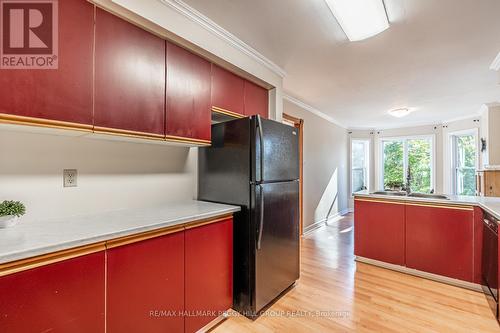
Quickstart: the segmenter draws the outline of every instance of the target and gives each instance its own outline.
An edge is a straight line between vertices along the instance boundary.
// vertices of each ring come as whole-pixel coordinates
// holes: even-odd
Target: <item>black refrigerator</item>
[[[233,291],[233,308],[248,317],[258,316],[262,310],[291,286],[299,277],[299,168],[298,129],[290,126],[255,116],[212,125],[212,146],[199,149],[199,162],[198,195],[200,200],[237,205],[243,209],[234,216]]]

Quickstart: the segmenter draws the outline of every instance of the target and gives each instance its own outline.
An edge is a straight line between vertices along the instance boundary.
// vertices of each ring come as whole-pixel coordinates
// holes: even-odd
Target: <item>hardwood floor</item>
[[[396,272],[361,263],[354,262],[353,247],[353,217],[349,215],[304,237],[302,241],[301,277],[295,287],[270,307],[268,314],[252,321],[232,311],[230,318],[214,329],[214,332],[415,332],[500,332],[499,328],[483,294]]]

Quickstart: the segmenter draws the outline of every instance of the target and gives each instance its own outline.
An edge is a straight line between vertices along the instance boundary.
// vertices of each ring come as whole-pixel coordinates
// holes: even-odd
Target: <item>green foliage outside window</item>
[[[412,192],[429,193],[431,190],[431,141],[427,139],[416,139],[412,140],[408,140],[408,160],[411,172],[411,176],[412,178],[410,183]]]
[[[404,184],[404,176],[403,157],[404,153],[402,141],[386,141],[383,146],[384,150],[384,185],[385,189],[393,189],[402,188]]]
[[[404,165],[404,154],[405,144],[407,145],[408,155],[408,159],[407,163],[411,170],[411,181],[410,183],[412,192],[430,193],[431,189],[431,140],[427,139],[408,139],[410,140],[390,141],[384,141],[384,187],[387,189],[396,189],[403,188],[406,183]]]
[[[457,161],[456,178],[456,192],[460,195],[475,195],[476,179],[475,180],[476,152],[476,148],[475,137],[472,135],[456,136],[456,157]]]

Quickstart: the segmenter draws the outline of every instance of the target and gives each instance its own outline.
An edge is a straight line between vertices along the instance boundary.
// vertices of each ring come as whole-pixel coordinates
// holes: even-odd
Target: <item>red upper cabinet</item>
[[[389,201],[385,202],[381,200],[373,201],[360,199],[356,199],[354,203],[355,207],[354,212],[355,225],[354,229],[355,235],[355,255],[398,265],[405,265],[405,207],[404,203]]]
[[[94,6],[86,1],[76,0],[59,1],[58,26],[58,69],[0,69],[0,113],[88,125],[91,130],[92,122],[92,86],[93,28]]]
[[[147,135],[163,137],[165,124],[165,44],[164,40],[105,11],[97,8],[95,34],[95,107],[94,114],[96,130],[103,130],[98,127],[113,129],[143,133]]]
[[[245,112],[244,101],[244,96],[245,80],[238,76],[212,63],[212,91],[211,96],[212,106],[226,112],[235,113],[243,116]]]
[[[196,332],[232,306],[232,272],[233,234],[232,217],[222,221],[186,230],[185,235],[185,292],[186,310],[190,315],[186,317],[185,326],[185,333]]]
[[[5,276],[0,277],[0,332],[30,333],[35,332],[105,332],[105,253],[104,251],[95,253]]]
[[[245,112],[245,116],[260,115],[265,118],[268,118],[269,99],[268,95],[268,90],[248,81],[245,81],[244,96]]]
[[[184,307],[184,231],[171,234],[109,249],[107,253],[107,333],[133,332],[184,332],[184,321],[182,314]]]
[[[467,207],[441,206],[443,207],[408,204],[406,208],[406,259],[407,267],[422,271],[471,282],[473,282],[473,207]]]
[[[166,132],[167,136],[171,136],[182,137],[201,140],[210,141],[211,131],[211,105],[210,101],[211,73],[211,64],[204,59],[182,48],[171,43],[167,43],[167,100],[166,123]]]

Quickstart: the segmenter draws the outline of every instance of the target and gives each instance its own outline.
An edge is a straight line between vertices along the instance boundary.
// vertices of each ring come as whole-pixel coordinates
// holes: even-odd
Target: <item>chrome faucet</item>
[[[408,196],[411,192],[411,181],[412,179],[411,174],[411,170],[410,166],[408,166],[407,171],[407,175],[406,179],[405,190]]]

